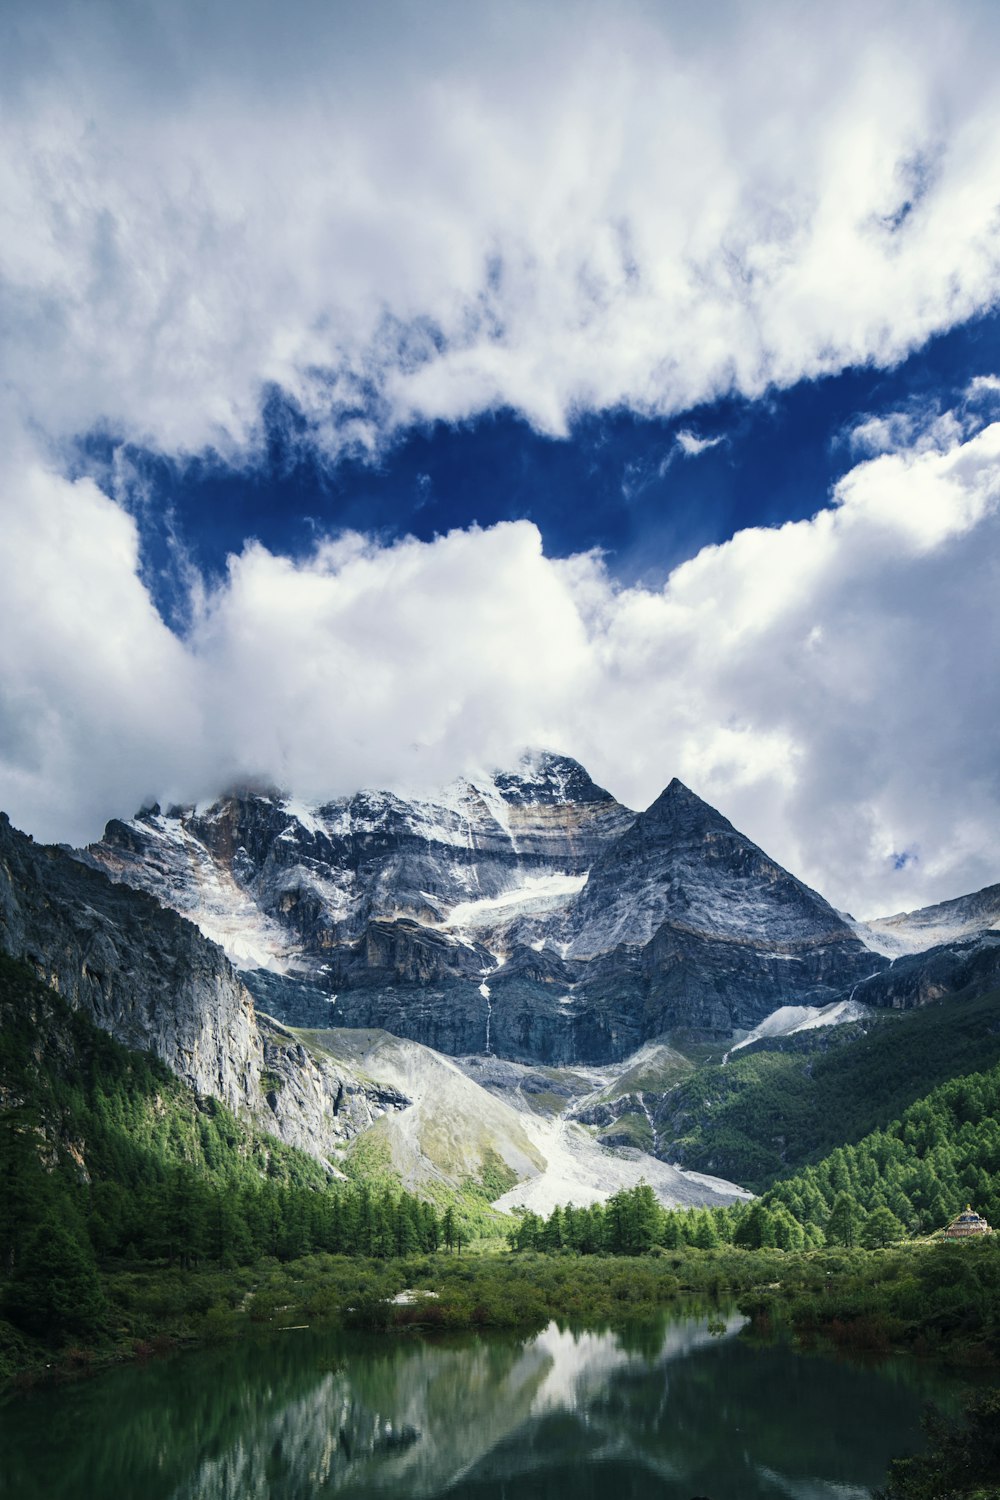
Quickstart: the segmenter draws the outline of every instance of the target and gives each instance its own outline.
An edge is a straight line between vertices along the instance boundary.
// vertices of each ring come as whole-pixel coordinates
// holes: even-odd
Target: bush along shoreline
[[[1000,1368],[1000,1247],[992,1239],[979,1244],[931,1243],[884,1251],[833,1248],[808,1252],[689,1247],[631,1255],[452,1250],[383,1259],[318,1253],[286,1260],[270,1257],[242,1267],[159,1265],[78,1266],[76,1279],[58,1282],[58,1296],[47,1296],[44,1323],[33,1322],[34,1310],[21,1287],[6,1287],[0,1324],[0,1379],[8,1390],[28,1382],[65,1376],[172,1349],[239,1337],[259,1328],[317,1324],[392,1333],[501,1329],[535,1332],[554,1318],[578,1326],[614,1326],[651,1319],[666,1306],[695,1296],[708,1306],[734,1302],[747,1317],[750,1337],[792,1336],[805,1345],[820,1343],[852,1356],[881,1356],[897,1350],[959,1367]],[[51,1248],[53,1258],[68,1251],[56,1238]],[[40,1260],[39,1277],[48,1277],[52,1267]]]

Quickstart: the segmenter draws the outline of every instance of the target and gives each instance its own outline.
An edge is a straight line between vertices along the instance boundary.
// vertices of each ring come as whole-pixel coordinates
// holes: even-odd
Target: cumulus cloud
[[[71,837],[92,826],[102,810],[140,801],[174,782],[191,782],[200,735],[194,662],[184,645],[164,626],[138,576],[138,539],[134,521],[89,480],[66,481],[15,435],[0,445],[0,706],[0,805],[30,828],[53,838]]]
[[[784,863],[859,916],[944,898],[997,879],[1000,842],[999,691],[994,665],[1000,652],[1000,423],[942,444],[880,454],[855,466],[838,485],[833,504],[810,520],[743,532],[678,566],[661,589],[617,587],[598,554],[547,560],[536,528],[526,521],[385,545],[355,535],[320,541],[311,556],[295,562],[251,543],[231,560],[226,580],[192,600],[193,624],[182,642],[162,625],[138,577],[135,524],[89,481],[70,484],[36,458],[15,463],[2,488],[5,547],[0,555],[0,686],[4,695],[0,804],[38,835],[83,840],[151,794],[193,800],[242,775],[265,775],[310,798],[349,793],[362,784],[432,787],[464,769],[510,763],[525,745],[545,744],[577,756],[622,799],[642,807],[677,773]]]
[[[257,437],[262,391],[275,382],[300,404],[314,440],[331,453],[378,444],[401,425],[511,406],[543,430],[561,433],[576,412],[626,405],[641,412],[676,413],[728,389],[750,395],[861,361],[886,362],[994,303],[998,292],[996,153],[1000,116],[994,66],[1000,22],[994,7],[900,4],[662,6],[631,0],[618,4],[351,5],[177,2],[129,9],[107,0],[18,0],[5,7],[0,52],[0,309],[6,384],[23,416],[57,439],[100,426],[171,453],[213,446],[240,462]]]

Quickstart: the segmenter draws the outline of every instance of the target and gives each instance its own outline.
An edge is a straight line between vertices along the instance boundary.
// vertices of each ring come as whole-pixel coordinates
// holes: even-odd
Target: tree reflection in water
[[[780,1347],[757,1348],[735,1337],[742,1319],[730,1318],[722,1331],[705,1316],[674,1317],[624,1332],[573,1333],[553,1325],[529,1339],[498,1335],[432,1340],[301,1331],[166,1360],[11,1402],[0,1413],[6,1500],[106,1500],[108,1494],[154,1500],[303,1500],[318,1496],[426,1500],[446,1492],[452,1500],[582,1500],[709,1496],[714,1500],[863,1500],[883,1478],[890,1455],[918,1446],[920,1400],[937,1389],[931,1372],[902,1363],[866,1370]]]

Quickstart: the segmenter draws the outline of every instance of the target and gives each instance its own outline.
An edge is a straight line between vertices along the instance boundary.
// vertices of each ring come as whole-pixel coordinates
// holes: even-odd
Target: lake
[[[0,1408],[0,1488],[6,1500],[299,1500],[316,1496],[418,1500],[447,1494],[451,1500],[692,1500],[863,1500],[884,1478],[888,1457],[918,1447],[921,1402],[952,1389],[930,1369],[900,1358],[870,1369],[778,1345],[758,1346],[738,1336],[742,1318],[670,1313],[656,1323],[625,1331],[572,1333],[553,1324],[536,1336],[472,1335],[430,1339],[294,1329],[114,1370],[96,1378],[16,1397]]]

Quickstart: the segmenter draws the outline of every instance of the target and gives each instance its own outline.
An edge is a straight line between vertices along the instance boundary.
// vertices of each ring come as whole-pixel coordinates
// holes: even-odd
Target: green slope
[[[238,1120],[216,1101],[197,1096],[149,1054],[126,1050],[32,976],[28,968],[0,956],[0,1275],[17,1284],[56,1225],[88,1263],[250,1264],[264,1256],[292,1257],[314,1249],[381,1255],[436,1247],[440,1227],[434,1209],[388,1184],[333,1183],[315,1160]]]
[[[891,1014],[862,1026],[858,1023],[763,1043],[737,1054],[724,1066],[703,1067],[663,1097],[654,1114],[662,1155],[687,1167],[729,1178],[759,1192],[794,1169],[819,1160],[836,1146],[855,1141],[890,1121],[937,1084],[1000,1062],[1000,990],[969,999],[957,997],[902,1015]]]
[[[831,1230],[831,1212],[842,1194],[855,1202],[864,1215],[888,1207],[907,1233],[929,1233],[940,1229],[969,1202],[995,1226],[1000,1224],[1000,1070],[999,1066],[948,1081],[908,1107],[900,1117],[856,1143],[839,1147],[818,1163],[777,1184],[760,1200],[765,1210],[784,1205],[799,1223],[823,1228],[828,1238],[846,1238]]]

